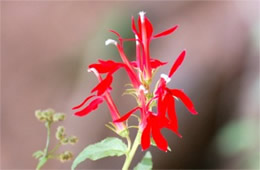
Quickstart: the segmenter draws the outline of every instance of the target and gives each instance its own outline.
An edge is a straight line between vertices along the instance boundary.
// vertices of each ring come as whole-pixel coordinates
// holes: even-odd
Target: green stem
[[[50,154],[54,153],[62,144],[60,142],[57,144],[56,145],[49,153]]]
[[[50,140],[50,123],[48,122],[47,121],[45,125],[47,129],[47,137],[46,146],[44,150],[45,154],[46,157],[48,155],[48,151]]]
[[[138,130],[137,134],[131,149],[126,155],[126,158],[124,164],[122,168],[122,170],[128,170],[135,154],[138,147],[140,143],[141,133],[141,132],[142,131]]]
[[[39,161],[37,165],[36,170],[40,170],[41,167],[47,162],[48,158],[49,154],[48,156],[48,151],[50,140],[50,124],[51,124],[50,122],[46,122],[45,125],[47,129],[47,139],[45,149],[42,151],[44,151],[44,155]]]

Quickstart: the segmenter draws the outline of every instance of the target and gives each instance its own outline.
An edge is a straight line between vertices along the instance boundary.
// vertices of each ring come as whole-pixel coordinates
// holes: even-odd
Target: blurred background
[[[67,134],[73,134],[79,137],[79,142],[73,147],[63,147],[60,151],[67,149],[71,150],[76,155],[87,145],[101,140],[108,136],[116,136],[103,125],[111,120],[108,109],[106,104],[100,105],[99,109],[82,118],[73,116],[72,107],[80,103],[97,83],[96,76],[87,72],[87,66],[99,59],[112,59],[121,61],[115,47],[103,45],[106,39],[115,37],[108,29],[117,30],[123,37],[134,38],[131,28],[131,16],[137,18],[138,12],[143,10],[153,24],[155,34],[175,25],[180,25],[179,29],[172,35],[152,41],[151,46],[151,57],[170,63],[158,71],[156,78],[162,73],[167,73],[178,55],[183,49],[187,49],[187,56],[183,64],[174,76],[169,87],[184,89],[193,101],[198,112],[199,116],[193,116],[189,113],[181,102],[177,102],[177,112],[182,140],[168,130],[162,130],[173,151],[166,153],[151,147],[155,169],[259,169],[259,15],[259,1],[173,1],[163,2],[147,1],[143,2],[133,1],[104,2],[32,1],[1,1],[1,169],[35,169],[37,162],[32,156],[32,152],[44,148],[46,140],[46,128],[34,117],[34,110],[52,108],[59,112],[66,112],[67,118],[63,124],[66,128]],[[114,77],[112,95],[122,115],[135,105],[135,100],[128,96],[121,95],[125,88],[123,85],[129,81],[124,71],[120,70]],[[87,169],[121,169],[124,158],[113,157],[94,162],[87,161],[81,164],[78,168]],[[69,169],[72,162],[62,164],[54,160],[50,160],[44,168],[49,169]],[[135,46],[131,41],[125,44],[127,56],[133,61],[135,53]],[[136,165],[145,153],[139,151],[131,166]],[[52,130],[54,135],[56,126]],[[52,141],[56,139],[53,134]]]

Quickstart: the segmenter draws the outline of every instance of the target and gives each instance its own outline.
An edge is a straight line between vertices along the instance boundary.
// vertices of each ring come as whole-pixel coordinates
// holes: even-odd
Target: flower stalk
[[[137,150],[139,145],[140,145],[140,141],[142,132],[139,129],[138,131],[132,146],[130,150],[128,151],[130,152],[127,152],[125,161],[123,165],[122,170],[128,170],[132,161]]]

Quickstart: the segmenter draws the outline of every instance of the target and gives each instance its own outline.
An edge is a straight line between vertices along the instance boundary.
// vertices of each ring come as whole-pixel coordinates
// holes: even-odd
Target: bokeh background
[[[167,73],[171,65],[182,50],[187,48],[187,56],[184,63],[174,76],[169,86],[184,89],[193,101],[200,115],[196,116],[191,116],[182,103],[178,101],[177,110],[182,140],[168,130],[163,131],[173,151],[165,153],[155,148],[150,148],[153,156],[154,169],[175,169],[179,168],[200,169],[259,169],[259,18],[259,1],[167,1],[163,2],[147,1],[143,2],[135,1],[85,1],[1,1],[1,169],[34,169],[37,163],[31,154],[37,150],[45,147],[46,131],[43,124],[37,121],[34,115],[34,110],[52,108],[59,112],[66,112],[67,118],[63,124],[66,128],[68,134],[74,134],[80,138],[79,143],[71,147],[63,147],[60,151],[67,149],[72,150],[76,155],[87,145],[99,141],[107,136],[115,135],[103,125],[111,120],[106,104],[102,104],[98,110],[83,118],[73,116],[72,107],[80,103],[90,92],[97,82],[96,77],[87,72],[87,66],[99,59],[112,59],[120,61],[117,51],[113,46],[104,46],[105,39],[116,37],[107,30],[113,29],[118,31],[122,36],[132,38],[131,25],[131,16],[137,17],[139,11],[145,11],[154,26],[154,32],[158,33],[176,24],[180,25],[179,29],[170,36],[155,40],[151,44],[151,56],[170,63],[158,71],[157,78],[162,72]],[[134,99],[128,96],[121,95],[125,88],[123,85],[129,81],[125,73],[122,69],[114,76],[113,89],[113,98],[123,114],[135,105]],[[106,158],[96,162],[87,161],[78,166],[83,169],[117,169],[121,168],[124,158]],[[45,169],[70,169],[71,162],[62,164],[52,159],[46,164]],[[134,60],[134,43],[125,43],[127,53],[130,59]],[[132,165],[136,164],[145,153],[139,152]],[[51,129],[55,132],[55,126]]]

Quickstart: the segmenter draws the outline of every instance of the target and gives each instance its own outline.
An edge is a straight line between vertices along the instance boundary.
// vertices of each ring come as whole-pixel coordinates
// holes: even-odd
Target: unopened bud
[[[44,110],[43,109],[42,114],[46,121],[51,122],[53,121],[53,116],[55,112],[53,109],[46,109],[48,110]]]
[[[69,142],[70,144],[74,144],[78,142],[78,138],[76,136],[73,136],[69,137]]]
[[[57,135],[55,135],[57,140],[62,140],[65,136],[65,128],[63,126],[59,126],[57,129],[56,134]]]
[[[73,158],[73,154],[71,152],[67,151],[65,151],[65,152],[59,155],[59,160],[62,162],[68,161],[72,159]]]
[[[40,121],[43,122],[45,122],[46,119],[45,116],[44,117],[41,111],[42,110],[36,110],[35,113],[36,118]]]
[[[61,141],[60,139],[61,144],[65,145],[69,143],[69,138],[64,137]]]
[[[65,115],[62,113],[57,113],[53,115],[53,120],[54,122],[63,121],[65,119]]]

